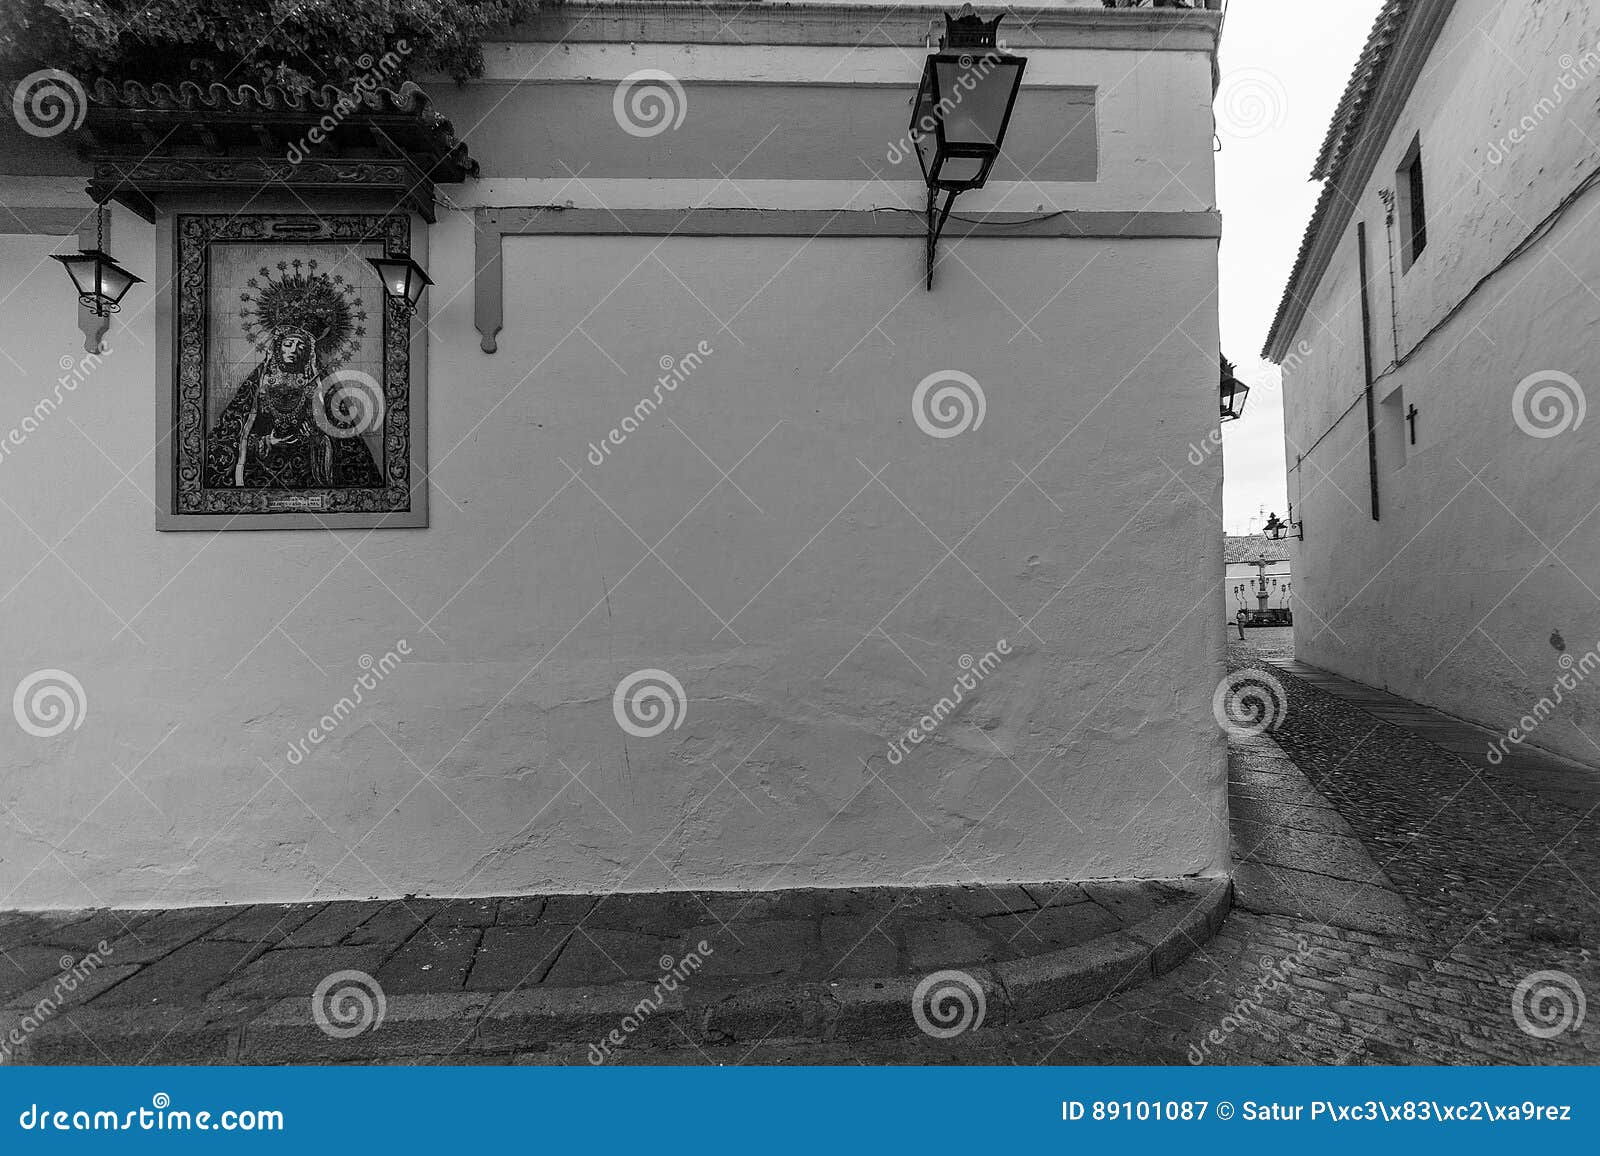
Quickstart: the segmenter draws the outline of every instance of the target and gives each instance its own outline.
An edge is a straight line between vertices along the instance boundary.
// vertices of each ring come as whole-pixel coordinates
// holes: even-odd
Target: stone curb
[[[629,1049],[659,1045],[711,1046],[768,1039],[861,1040],[902,1037],[918,1032],[912,1000],[923,975],[744,985],[732,980],[695,980],[656,1001],[655,984],[633,983],[588,987],[530,988],[502,994],[470,992],[390,996],[380,1027],[349,1038],[332,1038],[314,1021],[309,999],[142,1009],[74,1007],[24,1039],[15,1060],[33,1064],[245,1063],[365,1062],[448,1055],[464,1060],[538,1050],[550,1044],[590,1044],[589,1061],[600,1064]],[[1094,1002],[1172,970],[1220,929],[1232,905],[1232,882],[1227,878],[1164,883],[1185,893],[1185,900],[1167,905],[1138,923],[1080,945],[1016,960],[960,968],[983,993],[982,1028],[1014,1023]]]

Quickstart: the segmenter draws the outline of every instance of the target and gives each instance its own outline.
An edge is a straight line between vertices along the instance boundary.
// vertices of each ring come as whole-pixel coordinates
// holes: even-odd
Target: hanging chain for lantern
[[[121,267],[104,249],[105,241],[106,207],[104,200],[96,203],[96,236],[95,249],[80,250],[77,254],[57,254],[53,257],[64,265],[76,288],[80,305],[91,309],[97,318],[120,311],[120,301],[134,283],[142,283],[142,279]]]

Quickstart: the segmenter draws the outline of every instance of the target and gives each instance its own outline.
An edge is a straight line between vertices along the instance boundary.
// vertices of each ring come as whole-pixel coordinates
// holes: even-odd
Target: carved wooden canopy
[[[119,87],[103,81],[93,91],[80,138],[80,153],[94,167],[88,191],[95,200],[114,200],[150,221],[161,211],[164,196],[237,190],[242,200],[264,188],[283,187],[307,199],[323,194],[363,192],[385,196],[433,221],[434,184],[457,183],[477,173],[477,165],[447,119],[430,107],[428,95],[409,81],[400,87],[342,90],[329,86],[309,93],[292,93],[278,87],[180,85],[125,83]]]

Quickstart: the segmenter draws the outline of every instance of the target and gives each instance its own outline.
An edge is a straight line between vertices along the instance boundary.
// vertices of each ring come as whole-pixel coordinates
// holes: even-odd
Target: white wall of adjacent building
[[[504,240],[505,317],[497,354],[482,353],[473,315],[474,208],[557,202],[550,178],[491,167],[481,182],[456,187],[428,237],[430,526],[419,530],[156,533],[153,512],[157,394],[170,380],[154,349],[156,285],[138,287],[110,332],[111,353],[0,461],[5,691],[41,667],[73,671],[87,695],[82,726],[45,740],[9,729],[0,774],[0,907],[175,904],[317,897],[889,884],[1205,874],[1226,870],[1224,741],[1210,710],[1223,662],[1218,609],[1220,459],[1169,472],[1216,423],[1216,241],[1175,237],[950,240],[934,293],[922,290],[920,238],[531,236]],[[1035,189],[1018,180],[974,196],[960,209],[1116,210],[1211,211],[1211,61],[1204,51],[1039,51],[1040,83],[1096,86],[1097,172]],[[65,238],[0,235],[0,426],[19,424],[83,349],[56,252]],[[892,206],[920,189],[757,167],[750,181],[720,188],[716,172],[663,180],[618,168],[564,180],[558,203],[624,208]],[[983,425],[945,440],[921,432],[910,405],[919,380],[944,369],[972,374],[986,394]],[[642,668],[670,671],[687,695],[679,727],[649,739],[623,732],[611,702],[619,682]],[[287,754],[376,658],[404,654],[354,714],[300,761]],[[1004,656],[955,716],[897,760],[889,749],[992,650]],[[595,464],[590,453],[676,361],[697,350],[701,360],[652,415]],[[115,253],[135,271],[161,268],[165,230],[115,213]],[[605,109],[583,131],[620,156],[608,64],[567,107]],[[508,86],[496,72],[440,102],[462,131]],[[907,98],[918,52],[892,62],[905,91],[862,82],[848,97],[865,110]],[[11,195],[81,204],[80,182],[65,178],[0,185]]]
[[[1516,419],[1515,392],[1532,374],[1563,374],[1576,382],[1585,402],[1600,401],[1600,296],[1600,189],[1585,194],[1510,266],[1494,271],[1600,162],[1600,10],[1582,0],[1507,3],[1459,0],[1356,208],[1369,234],[1381,521],[1370,518],[1355,221],[1313,297],[1285,368],[1286,436],[1291,498],[1306,530],[1295,575],[1296,645],[1299,658],[1500,730],[1515,725],[1559,682],[1568,660],[1600,645],[1600,548],[1594,483],[1600,427],[1593,417],[1554,436],[1532,437]],[[1398,170],[1418,138],[1424,163],[1428,243],[1413,266],[1391,257],[1380,190],[1396,188]],[[1556,713],[1530,733],[1528,741],[1575,759],[1600,763],[1600,685],[1564,689]],[[1578,417],[1579,396],[1563,386],[1569,418]],[[1416,406],[1415,445],[1404,417]]]

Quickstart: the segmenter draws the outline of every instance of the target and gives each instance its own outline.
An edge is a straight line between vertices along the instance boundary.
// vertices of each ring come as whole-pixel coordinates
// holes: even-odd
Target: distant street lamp
[[[1027,59],[1001,52],[997,46],[997,29],[1003,13],[986,22],[967,3],[956,17],[945,13],[946,29],[939,51],[928,56],[914,105],[910,133],[928,189],[927,224],[927,289],[932,288],[937,240],[946,222],[956,194],[984,186],[999,155]],[[941,208],[936,204],[941,190],[946,194]]]
[[[1249,390],[1248,386],[1235,375],[1235,366],[1225,357],[1221,357],[1221,412],[1220,421],[1225,422],[1239,419],[1243,414]]]
[[[1304,536],[1303,524],[1293,522],[1293,510],[1291,505],[1289,511],[1289,521],[1284,521],[1279,519],[1275,512],[1271,513],[1263,531],[1270,540],[1279,541],[1289,538],[1303,540]]]

